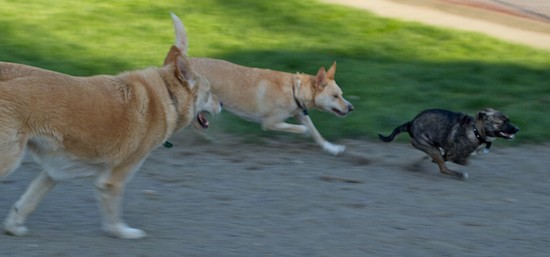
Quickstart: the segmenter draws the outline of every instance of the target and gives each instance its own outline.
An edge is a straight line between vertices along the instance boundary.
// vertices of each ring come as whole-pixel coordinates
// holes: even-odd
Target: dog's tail
[[[410,128],[410,127],[412,123],[410,121],[408,122],[403,124],[394,129],[392,133],[388,136],[385,136],[381,134],[378,134],[379,138],[383,141],[386,142],[390,142],[394,140],[395,136],[403,132],[409,132]]]

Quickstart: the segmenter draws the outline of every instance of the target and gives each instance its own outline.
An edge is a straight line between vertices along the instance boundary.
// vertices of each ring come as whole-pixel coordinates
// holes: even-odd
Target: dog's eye
[[[339,95],[335,94],[332,96],[335,98],[339,98]]]

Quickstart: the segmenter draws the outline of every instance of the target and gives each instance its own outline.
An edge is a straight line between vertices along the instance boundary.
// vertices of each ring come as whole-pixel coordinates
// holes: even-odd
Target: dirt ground
[[[323,152],[308,138],[275,137],[247,143],[241,138],[221,133],[209,134],[210,141],[198,136],[191,128],[173,138],[174,148],[158,148],[150,156],[134,179],[128,185],[124,201],[126,221],[131,225],[146,230],[149,237],[138,241],[115,239],[104,235],[99,226],[99,217],[90,177],[60,183],[48,196],[27,222],[32,234],[22,238],[0,235],[0,256],[287,256],[547,256],[550,251],[549,158],[550,146],[507,147],[507,141],[496,141],[490,154],[472,157],[470,166],[451,166],[456,169],[469,171],[470,179],[462,181],[438,174],[436,165],[422,158],[422,153],[403,143],[384,143],[356,140],[339,141],[349,147],[343,156],[333,157]],[[0,210],[5,214],[38,172],[36,164],[28,160],[13,174],[0,184]]]

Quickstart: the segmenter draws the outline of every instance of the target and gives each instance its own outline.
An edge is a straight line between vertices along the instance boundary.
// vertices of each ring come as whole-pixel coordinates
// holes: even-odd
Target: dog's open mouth
[[[196,115],[197,122],[203,129],[204,129],[208,128],[209,124],[209,122],[206,118],[202,112],[201,112]]]
[[[515,138],[515,134],[511,134],[503,132],[499,132],[499,135],[504,138],[508,140],[514,139]]]
[[[347,114],[347,112],[343,112],[335,108],[332,108],[331,111],[339,116],[346,116]]]

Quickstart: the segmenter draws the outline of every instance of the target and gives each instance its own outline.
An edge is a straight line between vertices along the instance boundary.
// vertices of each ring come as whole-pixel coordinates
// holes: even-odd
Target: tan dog
[[[123,238],[141,238],[146,235],[142,230],[128,227],[121,218],[121,197],[126,182],[135,173],[151,150],[165,142],[175,131],[191,123],[195,118],[203,126],[208,126],[207,121],[201,113],[206,112],[217,113],[221,111],[220,101],[211,93],[208,81],[193,72],[186,57],[187,39],[183,23],[173,14],[176,37],[176,43],[171,49],[162,68],[153,68],[123,73],[116,76],[101,75],[89,77],[76,77],[23,65],[8,63],[0,63],[0,178],[17,169],[27,148],[41,166],[43,170],[12,208],[4,223],[7,234],[24,235],[28,230],[24,225],[25,219],[37,206],[46,193],[62,180],[74,177],[95,175],[98,199],[103,218],[103,229],[112,235]]]
[[[335,82],[334,77],[336,70],[335,62],[327,72],[324,68],[320,68],[316,76],[304,74],[294,74],[264,69],[246,67],[220,60],[205,58],[191,58],[191,65],[194,70],[204,76],[210,81],[213,93],[217,95],[224,104],[224,108],[245,119],[260,123],[264,130],[274,130],[295,133],[310,133],[317,144],[330,153],[336,155],[341,153],[345,150],[344,146],[332,144],[324,139],[316,129],[307,113],[308,109],[315,108],[336,114],[343,117],[353,110],[353,106],[343,98],[342,91]],[[300,125],[291,124],[283,122],[292,116],[302,124]]]

